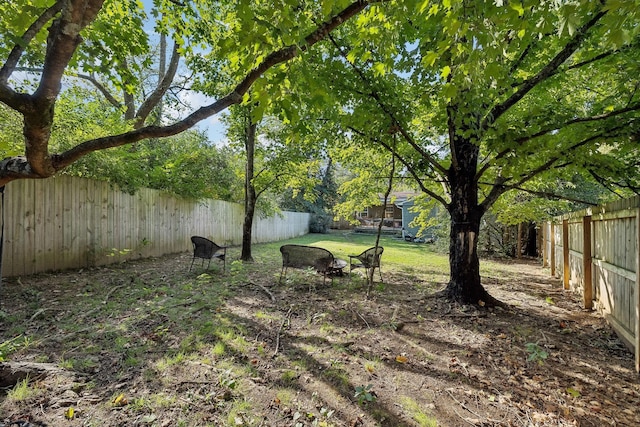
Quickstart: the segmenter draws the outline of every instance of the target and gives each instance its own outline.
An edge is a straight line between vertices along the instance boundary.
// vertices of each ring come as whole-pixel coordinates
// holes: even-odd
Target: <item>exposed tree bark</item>
[[[143,126],[150,113],[157,107],[162,108],[162,99],[170,87],[176,75],[180,58],[178,43],[174,43],[174,45],[168,67],[166,69],[166,36],[161,37],[160,53],[159,80],[156,88],[147,98],[138,109],[135,119],[135,127],[139,128]],[[154,123],[159,125],[161,123]]]
[[[478,239],[481,220],[485,210],[478,202],[478,183],[475,177],[477,172],[479,148],[456,124],[457,114],[456,107],[451,106],[447,109],[448,117],[449,135],[452,157],[452,163],[448,172],[448,180],[451,190],[451,201],[447,206],[451,219],[449,252],[450,274],[450,280],[444,292],[449,299],[468,304],[494,305],[500,303],[489,295],[481,283],[478,250]]]
[[[254,218],[257,199],[257,193],[253,182],[254,176],[255,147],[256,139],[256,130],[257,126],[249,116],[247,119],[248,123],[246,128],[245,145],[246,154],[247,158],[246,162],[245,185],[245,199],[244,204],[245,212],[243,226],[243,231],[241,255],[241,260],[245,262],[253,262],[251,250],[252,238],[252,227]]]
[[[124,100],[125,112],[124,114],[125,120],[130,121],[135,118],[135,101],[133,93],[130,93],[127,88],[132,84],[130,76],[128,79],[124,80],[123,98]],[[127,58],[122,58],[122,66],[124,69],[128,69],[128,62]]]

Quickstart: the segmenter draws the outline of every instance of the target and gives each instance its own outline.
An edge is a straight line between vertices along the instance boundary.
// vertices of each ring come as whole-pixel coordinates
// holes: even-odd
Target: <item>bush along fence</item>
[[[108,183],[74,177],[59,176],[45,180],[25,180],[13,181],[6,186],[1,207],[4,230],[4,241],[2,257],[2,274],[6,277],[84,267],[104,265],[125,260],[158,256],[192,250],[190,235],[198,235],[209,238],[222,245],[236,245],[242,242],[243,207],[238,204],[214,200],[190,201],[175,198],[156,190],[142,189],[132,195],[114,189]],[[285,212],[267,219],[256,216],[252,236],[255,243],[282,240],[306,234],[309,230],[309,213]]]
[[[550,268],[553,276],[562,277],[564,288],[582,294],[584,308],[598,310],[612,326],[618,335],[635,354],[636,371],[640,371],[640,196],[623,200],[557,217],[543,226],[543,265]]]

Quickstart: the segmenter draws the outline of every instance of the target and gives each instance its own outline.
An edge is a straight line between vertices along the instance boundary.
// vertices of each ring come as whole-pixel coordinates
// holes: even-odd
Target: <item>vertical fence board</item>
[[[542,227],[542,237],[543,241],[542,248],[542,255],[543,259],[542,263],[542,267],[548,267],[549,265],[550,235],[549,237],[550,224],[549,222],[545,222]]]
[[[12,272],[18,271],[25,272],[25,257],[23,253],[19,253],[19,241],[22,237],[21,233],[22,227],[22,222],[20,218],[22,212],[19,207],[20,200],[24,195],[24,183],[20,181],[10,183],[10,186],[4,191],[8,191],[6,207],[7,211],[6,219],[7,223],[5,229],[5,252],[10,255],[6,261],[12,268]]]
[[[7,198],[4,192],[6,188],[2,188],[2,194],[0,197],[0,207],[2,216],[0,218],[2,230],[2,236],[1,236],[3,243],[1,250],[0,257],[0,274],[3,275],[9,270],[6,260],[6,255],[8,252],[5,248],[6,245],[5,240],[6,230],[5,232],[6,218],[6,202]]]
[[[583,260],[583,304],[585,308],[590,309],[592,308],[593,293],[592,272],[592,254],[591,248],[592,244],[591,221],[591,216],[585,216],[583,219],[583,224],[582,228],[583,236],[582,242]]]
[[[30,274],[35,273],[36,271],[36,261],[37,243],[35,229],[35,212],[37,204],[36,198],[36,184],[40,184],[40,182],[30,180],[25,183],[26,194],[28,198],[28,207],[24,213],[24,235],[23,235],[25,262],[25,267]]]
[[[552,221],[550,224],[550,260],[551,274],[554,278],[556,275],[556,259],[555,261],[556,253],[556,245],[555,226]]]
[[[43,238],[39,236],[44,236],[43,231],[45,218],[42,212],[44,193],[42,186],[36,186],[34,189],[34,197],[33,201],[34,205],[34,234],[41,239]],[[35,247],[35,270],[37,271],[42,268],[46,259],[44,246],[42,243]]]
[[[569,231],[568,220],[564,219],[562,223],[562,241],[563,249],[562,253],[563,267],[563,285],[564,289],[569,289],[570,283],[570,277],[569,254],[570,249],[569,246]]]

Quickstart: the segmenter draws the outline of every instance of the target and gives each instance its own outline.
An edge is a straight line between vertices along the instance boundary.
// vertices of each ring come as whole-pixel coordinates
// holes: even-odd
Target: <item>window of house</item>
[[[394,209],[394,205],[387,205],[385,209],[385,217],[388,218],[393,218],[395,210]]]

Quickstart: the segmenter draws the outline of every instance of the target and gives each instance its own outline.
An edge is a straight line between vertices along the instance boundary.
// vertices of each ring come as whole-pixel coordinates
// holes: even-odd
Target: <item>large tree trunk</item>
[[[245,213],[243,225],[243,232],[241,256],[241,260],[245,262],[253,262],[251,250],[252,236],[252,226],[254,218],[257,196],[253,182],[254,174],[254,159],[256,128],[256,124],[251,122],[250,118],[248,123],[245,144],[247,159],[245,179]]]
[[[536,257],[538,256],[538,233],[536,228],[536,224],[533,222],[528,223],[527,234],[525,249],[525,253],[527,256]]]
[[[478,237],[482,213],[480,208],[477,204],[474,206],[470,206],[471,210],[464,210],[457,207],[451,211],[450,247],[449,248],[450,280],[444,292],[449,299],[466,304],[477,304],[482,305],[495,303],[494,299],[487,293],[481,283],[478,252]]]
[[[480,222],[484,213],[484,209],[478,202],[478,183],[476,178],[479,150],[478,146],[466,137],[462,136],[462,132],[456,132],[455,119],[456,110],[449,109],[449,135],[452,152],[452,162],[449,172],[449,179],[451,195],[451,202],[448,207],[451,220],[449,257],[450,267],[450,280],[445,290],[445,294],[449,299],[465,304],[492,305],[499,303],[489,295],[481,284],[478,251],[478,239],[480,227]]]

